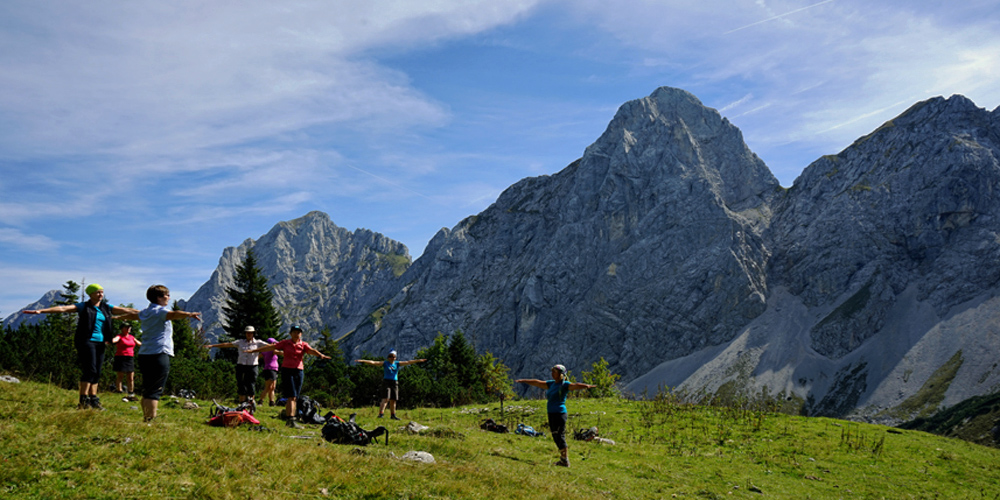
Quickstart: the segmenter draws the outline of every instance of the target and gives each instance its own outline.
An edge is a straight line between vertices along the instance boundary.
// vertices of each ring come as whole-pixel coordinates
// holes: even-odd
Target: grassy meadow
[[[195,400],[202,409],[186,410],[164,399],[157,422],[143,424],[138,405],[103,394],[104,411],[76,411],[76,394],[44,383],[0,383],[0,498],[168,498],[221,499],[351,498],[498,498],[502,499],[635,498],[956,499],[1000,498],[1000,450],[911,430],[902,430],[823,418],[809,418],[773,413],[743,403],[740,408],[685,405],[666,397],[641,402],[618,399],[570,399],[570,429],[598,426],[601,436],[614,440],[614,445],[569,440],[571,468],[555,467],[557,453],[547,430],[544,400],[508,402],[502,417],[498,406],[402,410],[400,422],[376,418],[376,407],[336,411],[344,418],[356,411],[358,424],[369,430],[381,424],[391,429],[388,447],[383,440],[364,448],[326,443],[317,425],[294,431],[276,419],[277,408],[260,408],[256,415],[270,431],[206,426],[210,402]],[[514,428],[519,421],[547,433],[543,438],[480,431],[479,423],[487,416]],[[423,464],[399,459],[409,450],[430,452],[437,463]],[[411,420],[431,428],[416,436],[399,430]]]

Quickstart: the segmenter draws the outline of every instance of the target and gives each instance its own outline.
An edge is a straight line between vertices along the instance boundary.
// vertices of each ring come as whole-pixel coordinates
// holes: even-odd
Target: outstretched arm
[[[27,314],[40,314],[63,313],[76,312],[76,305],[64,305],[62,306],[54,306],[42,309],[34,310],[23,310],[22,313]]]
[[[381,361],[377,361],[361,359],[358,359],[354,362],[360,363],[378,366],[379,366],[383,365]]]
[[[592,389],[597,387],[596,385],[592,385],[583,383],[571,383],[569,386],[569,390],[573,390]]]
[[[428,360],[426,359],[414,359],[416,360],[403,361],[398,363],[400,367],[401,366],[404,366],[412,364],[420,363],[425,362]]]
[[[275,350],[278,346],[275,344],[269,344],[271,345],[264,346],[256,349],[248,350],[244,350],[245,353],[251,353],[249,354],[255,353],[266,352]]]
[[[328,356],[310,346],[308,346],[306,350],[308,353],[321,358],[322,359],[332,359]]]
[[[514,381],[517,383],[524,383],[536,387],[543,389],[549,388],[545,381],[540,380],[536,379],[519,379]]]
[[[131,321],[139,321],[139,315],[138,311],[134,310],[127,310],[127,312],[122,313],[114,315],[112,319],[116,320]]]
[[[138,313],[139,311],[133,308],[129,308],[120,306],[113,306],[111,309],[112,314],[115,315],[115,319],[120,319],[117,315],[135,315],[134,319],[138,321]],[[133,319],[132,317],[127,319]]]
[[[233,348],[238,347],[233,343],[220,343],[216,344],[207,344],[202,346],[207,349],[214,348]]]
[[[176,320],[188,318],[194,318],[201,321],[200,312],[189,312],[177,310],[176,311],[172,310],[167,313],[166,318],[168,320]]]

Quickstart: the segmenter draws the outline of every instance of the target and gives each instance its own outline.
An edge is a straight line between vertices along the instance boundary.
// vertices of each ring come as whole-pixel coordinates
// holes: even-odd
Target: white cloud
[[[47,237],[42,235],[34,235],[26,234],[19,230],[11,228],[0,228],[0,246],[8,246],[21,251],[50,251],[59,247],[58,243]]]

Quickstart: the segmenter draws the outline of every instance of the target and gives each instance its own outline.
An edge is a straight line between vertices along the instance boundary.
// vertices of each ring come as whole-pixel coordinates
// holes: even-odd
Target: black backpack
[[[322,424],[326,421],[320,414],[321,407],[319,403],[305,395],[301,395],[297,398],[296,405],[296,413],[299,420],[304,423],[315,424]]]
[[[387,428],[380,426],[370,431],[366,431],[355,423],[355,414],[351,415],[347,422],[335,415],[329,414],[326,419],[326,423],[322,429],[322,437],[329,442],[337,444],[344,444],[362,446],[366,446],[379,436],[385,434],[385,444],[388,445],[389,438]]]
[[[499,433],[507,433],[508,429],[505,425],[499,424],[492,420],[493,419],[488,418],[480,424],[480,428],[487,431]]]

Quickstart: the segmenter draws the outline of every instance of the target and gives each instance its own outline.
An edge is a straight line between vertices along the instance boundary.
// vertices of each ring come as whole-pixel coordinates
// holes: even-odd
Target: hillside
[[[990,498],[1000,478],[1000,450],[916,431],[903,431],[874,425],[769,413],[758,403],[747,403],[741,408],[691,406],[662,397],[649,401],[570,399],[570,428],[598,426],[602,435],[616,441],[615,445],[570,441],[571,469],[553,467],[555,452],[551,439],[482,432],[477,425],[486,416],[501,420],[497,408],[410,409],[402,411],[403,423],[413,420],[432,427],[429,433],[409,435],[392,428],[388,444],[373,444],[363,449],[327,443],[318,437],[319,427],[296,431],[281,427],[265,408],[257,414],[273,432],[205,426],[206,401],[200,410],[185,410],[164,400],[161,419],[146,426],[134,404],[107,400],[105,412],[74,410],[74,392],[39,383],[0,384],[0,463],[0,491],[4,497],[19,498],[369,498],[843,498]],[[531,400],[510,403],[504,421],[512,426],[521,420],[543,431],[543,401]],[[398,459],[410,449],[432,453],[436,464],[419,464]],[[376,426],[375,409],[337,410],[342,416],[357,411],[359,421],[366,429]]]

